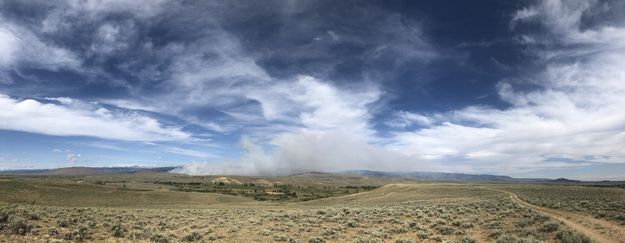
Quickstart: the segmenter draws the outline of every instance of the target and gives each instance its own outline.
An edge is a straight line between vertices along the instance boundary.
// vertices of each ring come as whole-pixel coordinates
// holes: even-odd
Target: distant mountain
[[[513,178],[508,176],[504,176],[484,174],[472,174],[454,173],[432,172],[385,172],[381,171],[359,170],[352,170],[343,172],[344,174],[374,177],[383,177],[406,178],[418,180],[433,181],[479,181],[502,182],[532,182],[551,181],[548,179],[539,178],[535,179],[519,178]]]
[[[578,180],[573,180],[565,178],[558,178],[551,181],[554,181],[552,182],[567,183],[579,183],[583,181]],[[605,182],[610,182],[608,181],[602,181]]]
[[[10,175],[23,176],[42,175],[42,176],[49,175],[72,176],[102,175],[111,174],[130,174],[135,173],[158,172],[168,172],[178,167],[65,167],[67,168],[47,169],[23,170],[10,170],[0,171],[0,175]]]
[[[625,186],[625,181],[587,181],[573,180],[565,178],[552,179],[542,178],[515,178],[507,176],[484,174],[448,173],[440,172],[392,172],[365,170],[349,170],[336,173],[315,171],[298,173],[289,175],[289,177],[300,178],[330,178],[338,176],[367,177],[401,178],[420,181],[440,181],[463,182],[483,182],[540,183],[579,184],[595,186],[612,185],[620,185]],[[132,166],[130,167],[70,167],[51,169],[38,169],[10,170],[0,171],[0,175],[21,176],[79,176],[102,175],[123,174],[146,173],[169,172],[179,167],[174,166],[164,167],[148,167]]]
[[[331,176],[336,174],[337,173],[323,172],[315,171],[311,171],[309,172],[303,172],[299,173],[291,174],[288,176],[303,177],[308,177],[325,176]]]

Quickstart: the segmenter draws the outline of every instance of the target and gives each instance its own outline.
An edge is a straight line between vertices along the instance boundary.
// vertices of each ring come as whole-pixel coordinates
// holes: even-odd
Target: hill
[[[543,178],[517,178],[501,175],[434,172],[410,171],[412,172],[396,172],[365,170],[350,170],[336,173],[326,172],[306,172],[288,175],[289,176],[243,176],[229,175],[229,178],[233,178],[240,183],[250,183],[257,179],[260,184],[266,183],[275,184],[273,183],[306,184],[310,183],[317,184],[330,184],[351,185],[355,184],[382,185],[389,183],[390,179],[394,183],[412,181],[464,182],[491,182],[514,183],[551,183],[605,185],[623,184],[623,181],[585,181],[562,178],[553,179]],[[164,167],[135,167],[70,167],[51,169],[38,169],[10,170],[0,171],[0,175],[11,176],[95,176],[118,175],[130,175],[139,173],[146,174],[151,174],[158,173],[154,176],[161,177],[168,177],[164,174],[179,175],[183,178],[204,178],[200,177],[186,176],[181,174],[167,173],[179,167],[174,166]],[[206,175],[216,180],[220,175]]]
[[[533,179],[515,178],[507,176],[484,174],[474,174],[454,173],[432,172],[388,172],[364,170],[352,170],[343,172],[344,174],[374,177],[406,178],[425,181],[462,181],[499,182],[518,182],[547,181],[549,179]]]
[[[150,172],[169,172],[177,167],[64,167],[66,168],[47,169],[25,170],[10,170],[0,171],[0,175],[27,176],[81,176],[96,175],[119,174],[147,173]]]

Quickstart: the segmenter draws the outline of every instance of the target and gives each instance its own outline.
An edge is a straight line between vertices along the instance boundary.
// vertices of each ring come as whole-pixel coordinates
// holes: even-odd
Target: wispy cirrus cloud
[[[581,19],[585,11],[594,7],[592,2],[542,1],[536,5],[519,11],[512,20],[516,26],[528,21],[537,21],[550,31],[532,37],[554,45],[564,46],[557,50],[561,58],[554,58],[538,55],[545,68],[527,79],[539,88],[528,90],[518,89],[516,83],[503,81],[498,84],[498,96],[510,104],[509,108],[501,109],[485,106],[473,106],[439,115],[438,120],[443,120],[443,124],[408,132],[396,132],[389,148],[438,161],[461,161],[472,164],[474,168],[489,171],[518,171],[524,169],[534,169],[569,166],[587,166],[591,163],[625,163],[625,154],[621,148],[625,143],[625,115],[618,111],[625,103],[622,95],[625,91],[625,72],[622,68],[625,64],[625,50],[621,45],[625,39],[625,29],[598,24],[588,29],[581,29]],[[537,53],[550,53],[552,49],[541,49],[527,42]],[[577,55],[581,50],[586,55]],[[553,39],[554,34],[561,37]]]
[[[0,106],[0,128],[59,136],[82,136],[108,139],[105,146],[90,146],[120,155],[112,158],[121,161],[126,147],[141,148],[143,155],[126,161],[160,160],[162,154],[171,163],[200,160],[183,168],[187,174],[215,173],[280,174],[313,170],[333,171],[346,169],[425,170],[502,173],[588,167],[597,164],[623,164],[623,117],[618,111],[624,104],[624,39],[622,4],[610,1],[541,1],[516,9],[484,9],[474,3],[450,19],[447,6],[425,9],[418,3],[399,5],[364,1],[356,6],[348,2],[206,2],[152,1],[145,3],[119,0],[107,1],[2,2],[0,32],[0,69],[7,74],[0,81]],[[217,147],[191,145],[184,143],[201,137],[199,143],[218,143]],[[74,150],[83,154],[83,161],[95,157],[87,151]],[[508,16],[502,24],[492,21]],[[75,144],[90,145],[84,141]]]
[[[48,70],[69,69],[77,69],[81,64],[82,60],[74,53],[66,49],[43,41],[29,30],[7,22],[3,22],[0,18],[0,71],[6,71],[15,68],[19,65],[22,66],[31,66]],[[2,79],[6,82],[13,82],[5,77]]]

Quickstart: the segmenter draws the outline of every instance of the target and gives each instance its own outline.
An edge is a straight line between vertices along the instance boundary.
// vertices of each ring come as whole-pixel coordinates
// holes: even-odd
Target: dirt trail
[[[484,188],[491,190],[501,192],[510,195],[511,200],[520,205],[521,207],[530,208],[554,219],[562,222],[569,227],[585,235],[595,242],[608,242],[625,243],[625,227],[618,225],[618,224],[594,218],[589,216],[542,207],[528,203],[519,198],[515,193],[489,188]]]

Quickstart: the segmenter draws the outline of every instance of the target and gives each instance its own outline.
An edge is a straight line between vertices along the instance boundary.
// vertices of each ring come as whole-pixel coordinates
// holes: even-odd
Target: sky
[[[93,0],[0,0],[0,169],[52,168],[74,166],[180,166],[177,172],[195,174],[281,175],[309,171],[339,171],[361,169],[388,171],[431,171],[507,175],[516,177],[553,178],[563,177],[588,180],[625,180],[625,2],[616,0],[464,1],[306,1],[284,0],[273,1]]]

